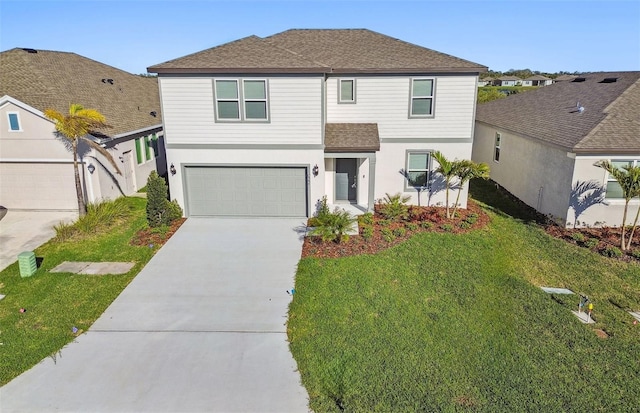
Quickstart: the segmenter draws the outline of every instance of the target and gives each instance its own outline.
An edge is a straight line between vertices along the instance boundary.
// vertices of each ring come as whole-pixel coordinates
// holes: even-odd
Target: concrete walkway
[[[0,412],[39,412],[43,411],[94,412],[307,412],[308,397],[288,347],[285,323],[290,296],[285,291],[293,287],[295,269],[301,253],[301,240],[294,230],[303,220],[285,219],[218,219],[190,218],[159,252],[87,332],[66,347],[55,357],[48,358],[0,389]]]

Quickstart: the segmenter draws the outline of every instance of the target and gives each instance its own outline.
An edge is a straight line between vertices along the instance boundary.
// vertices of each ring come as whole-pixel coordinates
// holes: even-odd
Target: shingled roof
[[[380,150],[380,143],[377,123],[327,123],[325,126],[325,152],[374,152]]]
[[[0,96],[7,95],[43,112],[51,108],[67,114],[71,103],[78,103],[87,108],[95,109],[105,115],[107,123],[113,127],[100,132],[112,137],[143,129],[157,127],[162,124],[157,79],[137,76],[73,53],[15,48],[10,50],[0,53]],[[155,117],[149,113],[155,112]]]
[[[585,154],[613,154],[640,153],[640,72],[600,72],[581,75],[572,81],[561,82],[535,90],[510,96],[506,98],[478,105],[476,116],[477,121],[556,146],[571,152]],[[578,105],[584,108],[582,114],[578,109]]]
[[[488,68],[478,64],[406,42],[365,29],[293,29],[264,38],[252,36],[153,66],[149,67],[148,71],[154,73],[368,73],[485,72]]]

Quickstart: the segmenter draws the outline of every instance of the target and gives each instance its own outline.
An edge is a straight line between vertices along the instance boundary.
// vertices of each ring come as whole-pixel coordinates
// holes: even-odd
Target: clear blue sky
[[[65,1],[0,0],[0,51],[20,47],[73,52],[133,73],[145,73],[147,67],[250,35],[266,36],[291,28],[366,28],[419,45],[479,63],[499,71],[528,68],[545,72],[570,71],[607,71],[640,70],[640,1],[454,1],[241,1],[175,1],[133,0],[127,1],[87,0]]]

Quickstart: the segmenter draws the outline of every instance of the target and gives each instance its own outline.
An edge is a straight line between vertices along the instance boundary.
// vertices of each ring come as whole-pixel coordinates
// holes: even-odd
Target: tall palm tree
[[[628,206],[631,199],[640,195],[640,167],[636,166],[624,166],[620,169],[607,160],[603,160],[595,163],[596,166],[606,170],[617,182],[620,186],[622,190],[622,194],[625,201],[621,230],[621,249],[626,250],[630,248],[633,235],[640,213],[640,208],[637,212],[628,242],[625,244],[626,228],[626,222],[628,211]]]
[[[452,180],[457,176],[457,168],[459,167],[459,163],[452,161],[448,160],[440,151],[436,151],[431,154],[433,158],[437,161],[439,165],[435,171],[443,176],[445,181],[446,197],[446,216],[448,219],[451,218],[449,206],[449,192],[451,185]]]
[[[456,175],[459,180],[458,184],[459,188],[457,193],[456,200],[452,214],[454,217],[458,207],[460,194],[462,191],[462,186],[471,179],[476,178],[488,179],[490,170],[488,165],[485,163],[478,163],[468,160],[453,161],[457,164],[453,169],[457,171]]]
[[[111,154],[88,136],[93,131],[110,127],[106,122],[104,115],[94,109],[85,109],[81,104],[70,104],[69,113],[65,115],[53,109],[46,109],[44,113],[47,118],[53,121],[58,135],[64,137],[69,141],[73,154],[73,161],[79,216],[84,216],[87,210],[82,188],[78,166],[78,143],[82,141],[105,157],[115,169],[117,173],[121,175],[121,172]]]

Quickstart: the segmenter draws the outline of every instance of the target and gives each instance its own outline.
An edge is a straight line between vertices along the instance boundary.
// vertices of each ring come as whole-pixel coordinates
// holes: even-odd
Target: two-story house
[[[433,204],[444,203],[444,191],[432,185],[430,192],[421,190],[431,184],[435,165],[430,154],[437,149],[451,159],[471,158],[478,74],[487,70],[484,66],[364,29],[337,30],[290,30],[264,38],[252,36],[150,67],[147,71],[158,74],[166,138],[167,158],[173,172],[169,178],[171,193],[183,207],[187,216],[235,215],[240,216],[282,216],[305,217],[313,213],[319,200],[325,195],[330,204],[354,204],[365,210],[372,210],[376,199],[399,192],[411,196],[411,203]],[[466,207],[466,191],[464,187],[461,204]]]

